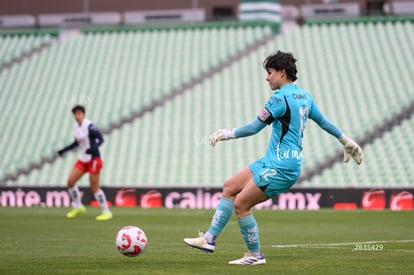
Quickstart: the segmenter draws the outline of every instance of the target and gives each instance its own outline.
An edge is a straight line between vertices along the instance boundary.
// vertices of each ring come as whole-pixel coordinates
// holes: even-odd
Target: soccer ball
[[[128,226],[121,228],[118,232],[116,236],[116,242],[115,240],[117,250],[122,254],[129,257],[134,257],[139,255],[145,250],[147,243],[147,238],[145,232],[141,229],[135,226]]]

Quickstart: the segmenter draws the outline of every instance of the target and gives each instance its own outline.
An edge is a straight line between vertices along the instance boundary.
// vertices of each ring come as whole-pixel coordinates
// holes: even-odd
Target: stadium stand
[[[42,48],[50,44],[53,40],[51,35],[46,33],[42,35],[30,33],[26,34],[22,34],[0,35],[0,72],[5,69],[9,67],[14,63],[19,62],[21,58],[26,58],[30,57],[33,53],[38,51]]]
[[[270,128],[254,138],[237,140],[218,145],[213,149],[207,145],[208,135],[218,128],[235,127],[254,119],[271,93],[264,79],[265,73],[260,64],[266,55],[278,49],[294,52],[298,59],[299,78],[298,84],[310,90],[322,110],[349,135],[359,140],[364,137],[365,160],[358,168],[354,163],[343,165],[337,163],[336,151],[341,147],[335,139],[319,131],[314,123],[308,123],[304,143],[304,172],[313,171],[313,176],[304,178],[297,186],[312,187],[412,186],[412,171],[413,127],[412,108],[406,109],[410,114],[390,128],[376,127],[402,110],[414,99],[414,67],[414,55],[410,47],[414,42],[414,20],[382,20],[351,20],[331,23],[316,21],[279,36],[235,60],[234,56],[272,32],[269,27],[187,29],[109,32],[88,32],[68,42],[59,44],[0,74],[0,85],[8,92],[1,94],[0,106],[11,114],[1,120],[6,129],[2,134],[2,161],[5,165],[4,176],[50,153],[70,141],[71,117],[68,109],[76,101],[85,101],[88,116],[106,129],[130,113],[144,109],[176,88],[198,77],[216,65],[229,59],[234,61],[228,66],[221,68],[170,101],[133,120],[110,132],[103,147],[105,166],[102,175],[102,184],[109,186],[220,186],[227,177],[257,158],[266,150]],[[64,185],[69,170],[76,158],[76,153],[15,179],[3,182],[7,186],[48,185]],[[330,169],[318,169],[320,163],[333,156]],[[369,136],[371,129],[383,129]],[[20,97],[8,96],[19,91]],[[87,185],[86,177],[80,184]]]
[[[44,42],[50,40],[51,36],[46,34],[41,36],[31,34],[33,35],[16,35],[0,36],[0,55],[1,59],[0,62],[2,63],[10,61],[11,59],[20,55],[24,52],[30,51],[33,48],[39,46]]]
[[[151,29],[118,32],[106,31],[92,31],[58,44],[5,71],[0,76],[6,91],[2,96],[3,107],[16,110],[29,110],[28,105],[33,112],[13,112],[7,119],[15,123],[7,123],[4,142],[9,141],[11,150],[6,151],[2,160],[8,164],[2,172],[4,176],[18,172],[21,167],[27,167],[34,159],[49,155],[58,148],[69,142],[71,123],[70,106],[79,103],[87,104],[88,116],[95,119],[101,128],[108,128],[115,122],[135,110],[143,108],[183,83],[187,82],[195,76],[200,75],[220,61],[228,60],[229,56],[251,45],[254,41],[273,32],[271,28],[245,24],[240,27],[232,26],[218,28],[213,24],[207,24],[208,28],[200,29],[200,27],[181,29],[177,28]],[[41,173],[50,176],[43,176],[51,185],[56,184],[55,171],[49,173],[43,168]],[[61,171],[58,182],[64,182],[66,172]],[[20,146],[23,144],[37,144],[37,146]],[[13,94],[19,94],[21,98],[9,96]],[[40,117],[35,114],[39,109]],[[19,87],[16,82],[24,87]]]
[[[310,24],[295,32],[289,33],[282,39],[280,47],[297,53],[299,60],[299,83],[310,90],[323,111],[347,133],[355,138],[362,137],[367,129],[372,129],[386,118],[390,117],[414,98],[413,89],[414,84],[412,79],[413,69],[411,65],[413,58],[412,52],[405,47],[413,41],[412,22],[351,22],[332,24]],[[379,182],[372,172],[389,170],[385,161],[378,171],[376,161],[382,155],[371,155],[371,146],[366,146],[365,159],[364,163],[360,168],[352,165],[338,165],[333,169],[324,172],[323,177],[317,177],[311,181],[305,181],[296,186],[315,186],[334,187],[355,186],[408,186],[412,184],[412,179],[409,172],[401,172],[404,176],[395,179],[392,171]],[[304,143],[304,170],[314,167],[324,159],[329,158],[333,148],[338,145],[336,141],[326,134],[320,134],[313,123],[307,126]],[[409,162],[401,168],[401,171],[409,171]],[[404,157],[413,160],[407,151],[401,153]],[[403,142],[396,139],[397,144]]]

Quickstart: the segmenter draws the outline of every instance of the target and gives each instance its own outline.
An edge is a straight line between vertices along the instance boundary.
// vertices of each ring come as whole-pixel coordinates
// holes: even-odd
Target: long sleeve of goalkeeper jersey
[[[333,123],[321,112],[315,102],[313,102],[312,105],[311,111],[309,114],[309,118],[316,122],[320,127],[330,134],[334,136],[339,139],[343,134],[343,132]]]
[[[261,121],[257,118],[251,122],[240,127],[236,129],[235,130],[235,137],[238,138],[250,136],[255,134],[261,131],[267,124]]]

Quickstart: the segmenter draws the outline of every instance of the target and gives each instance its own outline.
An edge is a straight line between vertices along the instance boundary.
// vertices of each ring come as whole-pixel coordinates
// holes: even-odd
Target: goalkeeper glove
[[[363,153],[361,147],[354,141],[348,137],[345,134],[338,140],[343,144],[344,148],[344,161],[345,163],[349,162],[351,155],[356,162],[359,166],[362,162],[363,158]]]
[[[230,130],[226,129],[222,129],[215,132],[209,137],[209,141],[210,145],[214,147],[217,142],[225,140],[234,139],[235,137],[235,131],[234,129]]]

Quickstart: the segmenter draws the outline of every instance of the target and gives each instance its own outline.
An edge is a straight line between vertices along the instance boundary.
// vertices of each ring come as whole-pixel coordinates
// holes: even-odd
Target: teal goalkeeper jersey
[[[292,83],[285,85],[275,92],[265,105],[265,107],[258,116],[258,120],[272,125],[272,132],[268,148],[263,159],[267,167],[273,167],[288,170],[300,170],[302,161],[302,143],[306,123],[309,118],[313,120],[322,128],[329,133],[337,138],[341,137],[342,133],[328,118],[323,115],[309,93]]]

